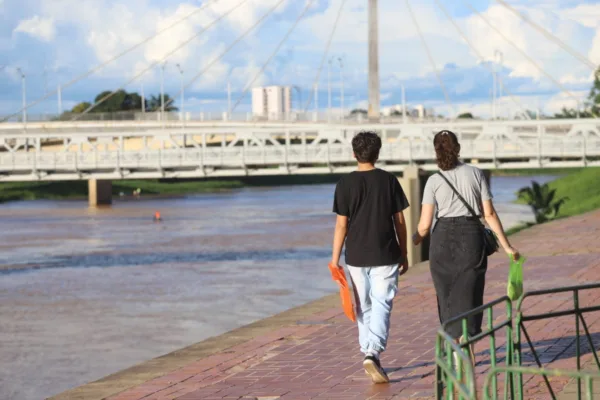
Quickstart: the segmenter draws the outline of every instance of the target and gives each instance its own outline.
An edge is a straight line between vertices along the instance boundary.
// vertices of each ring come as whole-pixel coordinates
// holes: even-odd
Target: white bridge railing
[[[141,132],[80,134],[20,134],[0,135],[0,181],[107,179],[181,178],[256,175],[333,173],[348,171],[355,167],[350,141],[357,129],[332,127],[230,128],[150,130]],[[595,122],[582,121],[580,125],[572,124],[561,134],[548,134],[548,126],[543,126],[543,135],[538,126],[530,124],[519,126],[496,124],[473,131],[472,124],[453,128],[461,133],[461,157],[469,162],[476,162],[483,168],[531,168],[600,165],[600,136],[595,133]],[[410,164],[418,164],[425,169],[436,169],[431,137],[435,129],[425,126],[387,126],[377,125],[369,128],[381,131],[384,141],[379,160],[391,171],[400,171]]]

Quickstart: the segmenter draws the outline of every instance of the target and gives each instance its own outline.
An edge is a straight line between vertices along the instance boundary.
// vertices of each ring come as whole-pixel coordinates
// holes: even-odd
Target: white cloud
[[[20,32],[28,34],[31,36],[44,41],[49,42],[55,38],[56,30],[55,24],[53,18],[41,17],[36,15],[31,18],[24,20],[20,21],[16,28],[15,28],[13,32]]]

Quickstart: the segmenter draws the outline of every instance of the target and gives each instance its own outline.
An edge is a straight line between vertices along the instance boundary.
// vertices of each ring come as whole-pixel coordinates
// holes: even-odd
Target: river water
[[[90,210],[85,201],[45,201],[17,202],[0,205],[0,393],[0,399],[41,399],[197,342],[321,297],[336,290],[327,270],[334,218],[331,209],[334,185],[321,185],[243,190],[173,199],[118,201],[109,209]],[[512,204],[515,191],[533,181],[546,182],[552,177],[493,177],[492,188],[499,214],[507,227],[533,219],[528,207]],[[161,212],[164,222],[154,223],[152,219],[156,210]]]

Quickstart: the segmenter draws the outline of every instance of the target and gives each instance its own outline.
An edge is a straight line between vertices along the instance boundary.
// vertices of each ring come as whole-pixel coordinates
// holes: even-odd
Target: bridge
[[[461,158],[485,169],[537,168],[600,165],[600,133],[598,119],[531,120],[531,114],[499,79],[496,56],[491,62],[476,49],[442,4],[436,2],[482,65],[490,70],[493,78],[492,120],[463,122],[457,119],[454,106],[408,0],[406,5],[446,100],[454,114],[442,121],[414,121],[407,116],[404,90],[402,86],[402,117],[386,118],[380,114],[380,96],[378,18],[378,0],[368,0],[368,111],[350,117],[344,114],[344,89],[340,58],[341,112],[332,114],[330,71],[328,70],[328,109],[324,119],[318,101],[318,86],[327,58],[331,66],[330,46],[346,1],[341,2],[313,81],[308,101],[280,121],[259,121],[249,113],[232,114],[311,7],[312,0],[307,2],[301,13],[256,74],[248,83],[232,108],[230,96],[227,112],[218,113],[217,117],[201,115],[199,119],[191,118],[189,110],[184,109],[185,91],[278,8],[279,2],[236,39],[226,51],[208,63],[188,82],[184,83],[183,72],[177,63],[181,76],[180,113],[170,113],[165,109],[163,79],[161,74],[161,97],[160,112],[147,112],[142,92],[141,110],[132,110],[108,118],[126,118],[130,121],[92,121],[105,116],[92,112],[153,68],[163,68],[171,56],[241,6],[247,0],[242,0],[238,5],[230,9],[134,76],[117,89],[98,98],[82,112],[61,114],[52,122],[32,122],[27,116],[28,110],[57,93],[60,104],[63,89],[88,78],[125,55],[130,53],[197,13],[199,9],[71,80],[55,92],[51,92],[28,104],[25,97],[25,75],[22,70],[23,108],[0,119],[0,181],[53,181],[90,180],[90,192],[106,192],[110,181],[121,179],[179,179],[291,174],[327,174],[348,172],[355,167],[350,141],[356,132],[365,129],[379,132],[384,140],[379,163],[391,172],[403,172],[409,165],[428,170],[436,169],[431,137],[440,129],[452,129],[459,135],[462,145]],[[484,17],[478,14],[483,20],[565,95],[579,104],[580,100]],[[523,111],[524,120],[498,120],[496,114],[497,92],[502,92]],[[544,36],[572,55],[593,72],[597,66],[551,33],[544,31]],[[505,3],[505,8],[537,30],[544,30]]]
[[[17,128],[11,133],[8,124],[0,135],[0,181],[103,180],[168,178],[172,179],[246,176],[257,175],[345,173],[355,168],[350,142],[355,133],[365,129],[379,132],[383,140],[379,163],[392,172],[401,172],[410,164],[426,170],[436,170],[432,140],[434,134],[441,129],[452,129],[459,135],[462,147],[461,156],[466,161],[478,164],[482,169],[543,168],[600,165],[600,125],[596,119],[575,119],[570,120],[518,121],[491,122],[487,121],[462,123],[448,122],[417,124],[213,124],[191,123],[184,127],[178,124],[142,125],[131,122],[81,123],[66,133],[60,123],[55,126],[49,123],[32,126],[31,132],[24,133]]]

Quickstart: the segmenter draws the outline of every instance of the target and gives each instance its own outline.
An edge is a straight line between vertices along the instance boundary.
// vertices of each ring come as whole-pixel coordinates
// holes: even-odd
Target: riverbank
[[[356,326],[344,317],[337,295],[329,296],[303,306],[149,361],[55,396],[52,400],[73,399],[88,399],[135,400],[145,398],[194,399],[262,398],[267,399],[352,399],[433,398],[435,375],[434,363],[435,335],[438,325],[436,299],[428,268],[415,268],[400,279],[398,307],[394,307],[391,323],[389,346],[381,359],[391,379],[390,385],[372,385],[362,370],[362,358],[357,348]],[[569,285],[588,284],[597,278],[600,265],[596,237],[599,232],[600,212],[591,213],[538,226],[515,237],[515,243],[528,258],[527,264],[526,287],[529,291]],[[572,370],[576,369],[574,327],[573,322],[557,323],[556,318],[548,318],[526,327],[537,350],[543,352],[542,361],[547,369],[559,368]],[[485,301],[491,301],[506,294],[507,261],[505,256],[498,254],[490,258]],[[524,393],[526,398],[546,398],[548,394],[541,378],[528,375],[524,377]],[[528,313],[542,315],[556,310],[563,303],[549,300],[527,303]],[[600,318],[592,313],[585,316],[588,328],[594,338],[600,328]],[[587,291],[579,296],[586,305],[598,305],[598,291]],[[491,361],[483,343],[478,347],[477,360],[479,365],[486,366]],[[568,378],[552,378],[552,387],[557,395],[567,388]],[[480,386],[489,368],[477,368],[477,381]],[[589,351],[582,354],[582,366],[594,361],[593,355]],[[501,330],[497,337],[499,349],[505,344]],[[556,232],[570,232],[567,237]]]
[[[332,174],[328,175],[285,175],[211,179],[197,179],[175,180],[171,179],[157,180],[113,180],[113,197],[117,198],[121,196],[131,196],[135,190],[141,189],[141,197],[173,197],[204,193],[215,193],[249,187],[266,187],[334,183],[339,180],[340,175]],[[88,182],[83,181],[35,182],[20,182],[0,183],[0,203],[11,201],[30,200],[71,200],[88,198]]]
[[[175,180],[113,180],[113,195],[115,199],[121,196],[131,196],[135,190],[140,189],[142,197],[172,197],[203,193],[215,193],[249,187],[266,187],[317,184],[334,183],[338,181],[341,175],[337,174],[330,174],[326,175],[291,175],[257,176],[234,178]],[[45,181],[41,182],[20,182],[0,183],[0,203],[11,201],[30,200],[65,200],[86,199],[88,192],[87,181],[68,181],[50,182]],[[492,172],[492,176],[503,176],[566,175],[580,170],[558,169],[550,169],[544,170],[531,169],[527,170],[496,170]]]
[[[600,209],[600,168],[596,167],[589,167],[575,170],[574,172],[556,179],[548,184],[549,187],[556,190],[554,199],[566,199],[559,211],[557,219],[569,217]],[[533,226],[533,224],[525,224],[523,225],[514,227],[507,230],[507,234],[511,235]],[[517,200],[517,203],[524,204],[522,200]]]

